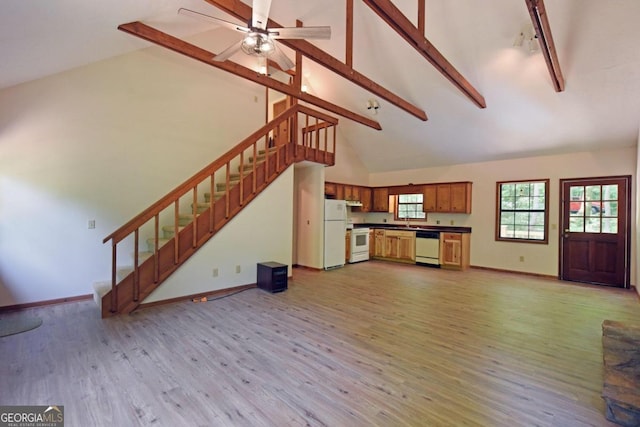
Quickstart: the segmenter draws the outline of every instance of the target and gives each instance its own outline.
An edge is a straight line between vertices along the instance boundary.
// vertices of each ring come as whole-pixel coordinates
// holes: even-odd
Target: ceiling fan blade
[[[252,17],[252,26],[258,28],[265,30],[267,26],[268,18],[271,5],[271,0],[253,0]]]
[[[232,45],[214,57],[213,60],[218,62],[222,62],[228,59],[236,53],[241,50],[243,40],[240,40],[239,42]]]
[[[280,68],[284,71],[286,71],[293,68],[295,65],[284,53],[280,48],[277,42],[274,41],[274,50],[268,56],[269,59],[277,63]]]
[[[310,27],[288,27],[267,29],[269,36],[274,39],[331,39],[331,27],[327,26],[312,26]]]
[[[178,11],[179,14],[214,23],[214,24],[223,26],[227,28],[245,33],[247,33],[251,30],[245,26],[236,24],[232,22],[197,12],[189,9],[184,8],[180,8]]]

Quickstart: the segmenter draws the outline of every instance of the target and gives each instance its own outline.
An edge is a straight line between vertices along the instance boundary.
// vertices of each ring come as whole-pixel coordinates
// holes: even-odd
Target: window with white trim
[[[422,220],[426,219],[426,214],[423,209],[423,193],[418,193],[414,194],[400,194],[397,196],[396,209],[396,220],[410,220],[415,219]]]

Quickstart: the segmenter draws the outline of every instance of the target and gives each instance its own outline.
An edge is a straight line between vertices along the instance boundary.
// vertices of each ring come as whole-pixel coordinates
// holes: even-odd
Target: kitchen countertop
[[[408,227],[402,224],[390,224],[382,223],[384,224],[374,223],[356,223],[358,224],[353,224],[354,228],[364,228],[366,227],[371,228],[395,230],[408,231],[435,231],[442,232],[465,233],[471,233],[471,227],[442,226],[424,225],[412,225]]]

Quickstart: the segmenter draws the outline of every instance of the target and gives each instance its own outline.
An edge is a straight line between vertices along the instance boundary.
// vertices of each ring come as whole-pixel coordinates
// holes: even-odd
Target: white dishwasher
[[[415,252],[416,258],[416,264],[421,265],[435,267],[440,267],[439,259],[440,247],[440,232],[436,231],[416,231],[416,248]]]

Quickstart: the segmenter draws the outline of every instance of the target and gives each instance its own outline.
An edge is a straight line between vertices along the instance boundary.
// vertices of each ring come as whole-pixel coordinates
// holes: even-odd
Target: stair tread
[[[163,232],[164,231],[169,231],[174,232],[175,228],[175,225],[166,225],[162,227]],[[178,227],[178,231],[180,231],[186,227],[179,225]]]
[[[267,160],[274,161],[275,157],[267,157],[268,153],[275,153],[279,151],[275,146],[267,150],[260,150],[255,157],[251,156],[244,164],[242,168],[238,166],[238,172],[231,173],[227,169],[224,179],[219,181],[215,179],[215,188],[208,187],[214,192],[204,192],[205,201],[192,202],[189,208],[197,212],[179,212],[177,230],[176,228],[175,219],[169,219],[169,224],[161,226],[161,232],[168,232],[164,236],[146,238],[146,251],[138,252],[138,266],[156,255],[155,245],[159,248],[171,241],[175,241],[174,236],[188,225],[193,222],[194,218],[200,215],[213,205],[209,198],[217,200],[228,195],[232,186],[236,186],[246,177],[251,176],[253,169]],[[101,306],[102,298],[110,292],[112,288],[111,280],[94,283],[94,297],[99,306]],[[139,301],[127,300],[118,300],[116,309],[120,313],[128,313],[135,309],[140,303]],[[134,266],[117,266],[116,273],[122,280],[134,271]],[[160,283],[176,268],[173,264],[170,268],[161,267],[165,270],[160,271]],[[146,291],[157,288],[158,283],[144,283],[139,286],[147,286]],[[101,307],[103,317],[112,315],[111,313],[104,311],[108,307]],[[125,281],[122,286],[132,286],[130,282]],[[264,165],[259,167],[264,170]],[[289,161],[285,166],[289,166]]]

